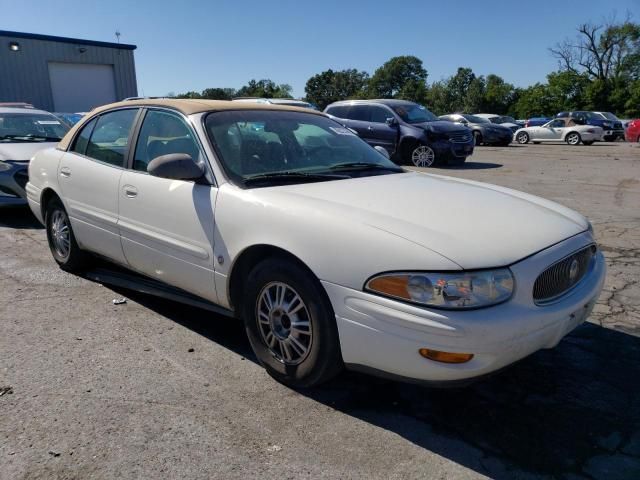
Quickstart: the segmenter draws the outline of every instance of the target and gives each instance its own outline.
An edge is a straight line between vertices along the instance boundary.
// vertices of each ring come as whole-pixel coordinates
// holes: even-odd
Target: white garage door
[[[48,66],[55,111],[60,112],[84,112],[98,106],[116,101],[115,84],[113,65],[82,64],[49,62]]]

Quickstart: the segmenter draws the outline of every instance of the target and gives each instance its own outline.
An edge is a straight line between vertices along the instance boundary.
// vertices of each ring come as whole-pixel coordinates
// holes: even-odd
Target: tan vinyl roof
[[[235,110],[279,110],[300,112],[313,114],[324,115],[324,113],[305,108],[264,103],[238,102],[219,100],[189,99],[182,99],[162,98],[160,99],[146,99],[123,101],[105,105],[95,108],[71,128],[67,134],[62,138],[57,147],[58,149],[67,150],[72,139],[77,131],[86,123],[88,119],[93,117],[97,114],[107,110],[126,107],[163,107],[176,110],[186,115],[204,112]]]

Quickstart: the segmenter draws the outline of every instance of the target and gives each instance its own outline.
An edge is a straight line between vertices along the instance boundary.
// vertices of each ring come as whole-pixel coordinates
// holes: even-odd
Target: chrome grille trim
[[[455,132],[450,134],[449,135],[449,140],[454,143],[466,143],[470,141],[472,137],[470,133],[466,132]]]
[[[597,249],[595,244],[592,244],[579,250],[556,262],[541,273],[535,281],[533,291],[533,297],[535,305],[543,305],[551,303],[559,299],[578,286],[591,270],[593,266]],[[570,271],[573,260],[577,260],[577,272],[573,281],[570,277]]]

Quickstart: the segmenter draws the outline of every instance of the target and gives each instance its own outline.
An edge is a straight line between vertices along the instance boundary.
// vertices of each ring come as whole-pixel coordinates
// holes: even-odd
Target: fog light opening
[[[423,357],[435,361],[443,363],[458,364],[465,363],[471,360],[475,355],[468,353],[456,353],[439,351],[425,348],[419,349],[419,354]]]

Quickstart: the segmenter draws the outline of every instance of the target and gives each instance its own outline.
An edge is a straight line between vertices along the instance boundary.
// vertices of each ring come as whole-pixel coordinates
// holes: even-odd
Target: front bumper
[[[623,138],[625,137],[625,133],[624,129],[605,129],[603,132],[602,137],[610,137]]]
[[[471,141],[467,142],[453,142],[449,140],[440,140],[430,143],[435,152],[437,159],[444,160],[463,160],[467,157],[473,154],[474,146],[473,138],[471,135]]]
[[[489,144],[503,144],[510,143],[513,139],[513,132],[509,131],[510,132],[503,132],[487,131],[483,137],[483,142]]]
[[[488,374],[515,362],[541,349],[554,347],[566,335],[586,319],[595,305],[603,285],[606,270],[603,255],[598,251],[593,269],[574,289],[553,304],[542,306],[535,305],[532,298],[533,284],[540,273],[556,261],[594,241],[587,231],[549,248],[511,266],[516,284],[514,295],[509,301],[493,307],[467,311],[453,311],[430,309],[407,304],[327,282],[323,283],[335,311],[343,359],[348,368],[380,373],[415,381],[442,383],[460,381]],[[445,364],[422,358],[418,352],[420,347],[449,352],[474,353],[473,360],[462,364]]]
[[[0,161],[0,206],[18,206],[27,204],[25,187],[28,180],[28,162],[6,161]]]

